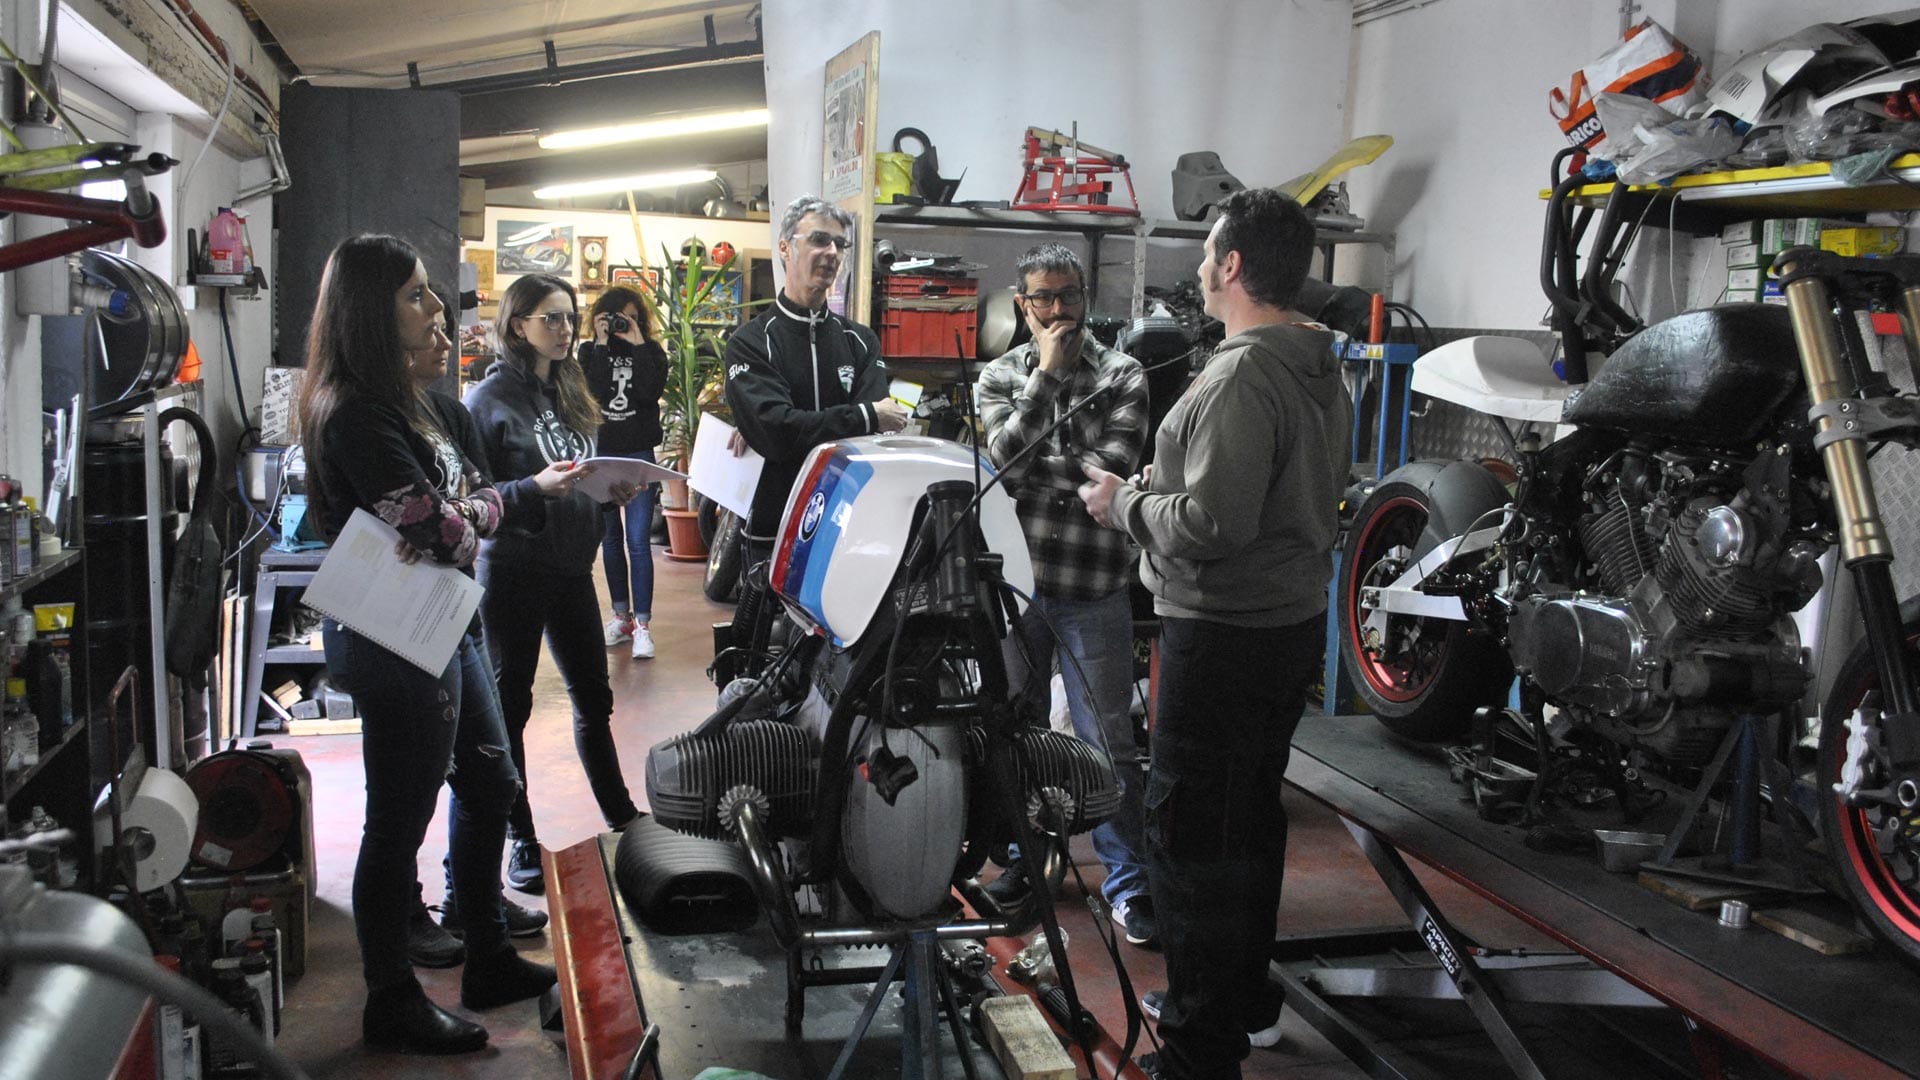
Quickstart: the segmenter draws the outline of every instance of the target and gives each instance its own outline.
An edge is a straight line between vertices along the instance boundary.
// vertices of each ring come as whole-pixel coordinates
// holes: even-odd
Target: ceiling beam
[[[417,84],[418,88],[451,91],[463,94],[496,92],[550,86],[646,71],[654,71],[763,58],[763,45],[757,31],[754,39],[713,44],[710,15],[707,22],[710,45],[558,67],[553,61],[552,43],[548,42],[548,66],[519,72],[426,84]]]
[[[492,188],[544,185],[760,161],[767,158],[767,139],[764,129],[712,133],[635,143],[594,150],[559,153],[542,152],[536,157],[486,163],[462,164],[461,174],[482,179]]]
[[[694,111],[729,111],[766,107],[764,67],[758,60],[661,71],[649,71],[552,86],[469,92],[461,97],[461,137],[465,139],[525,133],[541,133],[629,122]]]

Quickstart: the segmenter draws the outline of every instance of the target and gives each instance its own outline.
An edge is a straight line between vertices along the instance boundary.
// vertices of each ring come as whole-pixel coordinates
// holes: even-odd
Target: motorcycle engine
[[[1791,616],[1821,587],[1818,543],[1793,537],[1787,503],[1788,458],[1767,453],[1745,469],[1711,458],[1669,450],[1652,453],[1623,451],[1593,473],[1586,486],[1587,510],[1576,525],[1589,570],[1585,582],[1541,585],[1515,602],[1509,624],[1514,661],[1550,699],[1603,736],[1680,763],[1704,762],[1739,713],[1799,699],[1809,674]]]

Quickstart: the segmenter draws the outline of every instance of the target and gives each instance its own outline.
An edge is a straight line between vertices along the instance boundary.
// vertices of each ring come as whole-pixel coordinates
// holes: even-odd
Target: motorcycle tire
[[[713,546],[714,538],[718,531],[719,516],[723,511],[717,502],[706,496],[696,493],[694,499],[694,509],[697,515],[696,521],[702,542],[710,551]]]
[[[1824,851],[1862,922],[1907,966],[1920,971],[1920,835],[1903,841],[1891,835],[1883,839],[1880,832],[1894,833],[1883,807],[1851,807],[1833,793],[1846,755],[1848,736],[1847,722],[1866,693],[1877,686],[1879,677],[1869,641],[1858,642],[1841,668],[1826,699],[1818,745],[1816,790]],[[1906,644],[1916,664],[1920,664],[1920,596],[1900,605]],[[1881,787],[1885,781],[1870,774],[1864,786]]]
[[[709,553],[703,586],[704,593],[709,600],[718,603],[733,603],[739,592],[744,559],[743,524],[741,517],[728,510],[720,509],[715,535],[708,546]]]
[[[1463,736],[1477,707],[1502,705],[1513,673],[1510,659],[1495,641],[1459,621],[1400,615],[1390,616],[1388,651],[1370,652],[1361,644],[1364,614],[1359,605],[1361,588],[1389,583],[1407,568],[1412,550],[1432,513],[1424,489],[1399,480],[1378,485],[1356,513],[1344,547],[1339,580],[1338,618],[1341,658],[1363,703],[1383,725],[1403,737],[1431,742]]]

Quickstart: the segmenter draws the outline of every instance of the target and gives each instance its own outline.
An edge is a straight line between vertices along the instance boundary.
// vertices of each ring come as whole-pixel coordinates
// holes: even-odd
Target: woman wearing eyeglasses
[[[571,492],[546,504],[544,519],[525,528],[503,528],[481,546],[477,568],[485,593],[481,608],[489,652],[494,660],[513,760],[525,779],[524,729],[532,710],[532,691],[543,635],[564,680],[573,706],[576,750],[607,826],[622,828],[638,815],[623,776],[611,731],[613,701],[592,572],[603,534],[601,505],[583,493]],[[572,285],[555,276],[535,274],[520,277],[506,290],[493,328],[501,357],[466,397],[495,477],[528,477],[558,462],[590,458],[602,416],[573,349],[579,322]],[[509,812],[507,882],[524,892],[542,892],[544,881],[533,820],[523,786]],[[615,493],[622,505],[633,495],[628,488]]]

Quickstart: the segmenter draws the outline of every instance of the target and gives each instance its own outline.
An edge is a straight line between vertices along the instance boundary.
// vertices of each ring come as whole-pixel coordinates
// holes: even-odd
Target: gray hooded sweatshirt
[[[1347,480],[1352,419],[1330,333],[1294,325],[1263,325],[1227,338],[1159,427],[1152,484],[1145,492],[1123,484],[1112,503],[1114,520],[1146,551],[1140,573],[1161,615],[1256,627],[1291,626],[1325,611],[1339,501]]]

